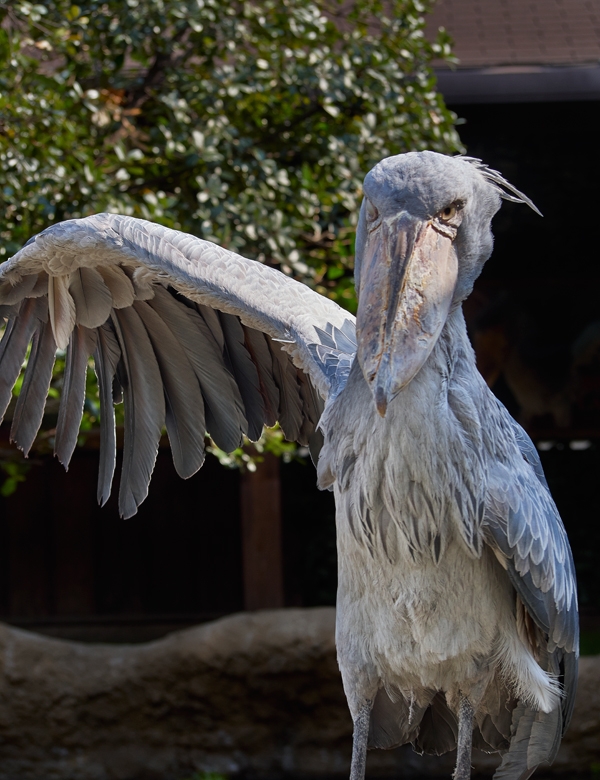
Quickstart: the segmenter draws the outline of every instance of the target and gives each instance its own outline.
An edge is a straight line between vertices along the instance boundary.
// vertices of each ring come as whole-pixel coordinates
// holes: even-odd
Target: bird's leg
[[[453,776],[453,780],[470,780],[471,776],[471,761],[474,709],[466,696],[461,695],[459,706],[458,740],[457,745],[457,761],[455,770]]]
[[[365,772],[368,737],[369,732],[370,714],[372,706],[372,702],[368,701],[363,704],[354,720],[352,760],[351,764],[350,780],[364,780]]]

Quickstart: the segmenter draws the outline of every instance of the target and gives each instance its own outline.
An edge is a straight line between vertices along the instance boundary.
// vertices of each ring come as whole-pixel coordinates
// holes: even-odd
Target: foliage
[[[264,458],[264,453],[268,452],[280,458],[286,463],[298,457],[306,457],[309,453],[308,448],[300,447],[293,443],[286,440],[280,428],[277,424],[274,428],[265,428],[260,440],[252,443],[246,442],[244,446],[238,448],[229,454],[216,446],[211,439],[207,447],[207,451],[214,455],[222,465],[231,468],[238,468],[242,470],[255,471],[258,463],[262,462]]]
[[[451,114],[435,90],[431,59],[451,57],[448,36],[441,31],[435,44],[424,38],[424,15],[430,4],[421,0],[351,0],[247,0],[79,0],[78,6],[62,0],[41,4],[25,0],[0,1],[0,163],[5,174],[0,189],[0,255],[11,256],[32,235],[56,221],[103,211],[118,212],[154,220],[208,239],[281,268],[353,310],[355,303],[352,281],[353,235],[364,173],[384,155],[425,147],[448,153],[460,149]],[[87,423],[97,415],[92,407]]]
[[[155,220],[280,266],[351,304],[350,289],[340,279],[351,280],[352,235],[364,173],[383,156],[411,149],[456,150],[460,145],[429,68],[431,59],[451,53],[445,33],[432,45],[423,36],[425,6],[417,0],[357,0],[352,4],[326,6],[317,0],[263,0],[223,3],[217,0],[81,0],[78,6],[62,0],[42,5],[15,1],[0,5],[3,17],[0,33],[0,157],[5,175],[0,213],[3,250],[9,255],[50,222],[107,209]]]
[[[11,495],[16,491],[18,484],[25,481],[25,476],[29,470],[30,465],[22,462],[20,458],[7,459],[0,461],[0,469],[5,475],[0,488],[0,496],[7,497]]]

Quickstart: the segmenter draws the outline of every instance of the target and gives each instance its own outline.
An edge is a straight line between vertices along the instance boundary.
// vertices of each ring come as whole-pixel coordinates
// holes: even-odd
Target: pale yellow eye
[[[457,206],[453,204],[448,206],[441,211],[440,216],[441,220],[447,222],[451,220],[455,217],[457,213]]]

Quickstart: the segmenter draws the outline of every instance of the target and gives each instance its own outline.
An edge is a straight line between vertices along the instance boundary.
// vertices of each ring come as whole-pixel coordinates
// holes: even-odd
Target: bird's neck
[[[430,452],[442,451],[442,443],[446,442],[450,446],[478,447],[482,416],[486,414],[489,392],[476,367],[475,356],[469,340],[461,307],[451,313],[434,348],[418,374],[390,403],[384,419],[378,414],[371,391],[364,378],[358,360],[354,361],[346,387],[325,411],[322,420],[322,426],[333,451],[339,446],[341,452],[344,448],[343,440],[351,427],[354,448],[362,439],[364,445],[372,448],[374,441],[383,460],[391,449],[398,453],[403,450],[407,457],[413,457],[416,448]]]
[[[317,464],[320,488],[335,487],[342,534],[346,517],[363,519],[361,507],[368,509],[372,524],[384,523],[386,511],[417,547],[431,530],[446,544],[454,529],[460,528],[463,508],[454,498],[455,493],[473,497],[473,506],[479,506],[486,484],[483,439],[490,395],[476,367],[462,312],[459,308],[451,313],[439,339],[426,362],[410,384],[391,401],[383,418],[378,414],[371,391],[356,360],[346,387],[325,411],[323,422],[325,443]]]
[[[457,306],[450,314],[435,347],[417,376],[397,397],[397,410],[390,406],[396,420],[404,416],[414,419],[415,411],[427,404],[432,425],[441,433],[444,429],[450,437],[458,433],[461,439],[479,435],[482,417],[486,415],[491,395],[476,365],[475,354],[469,339],[462,308]],[[474,441],[470,441],[475,446],[480,446]]]
[[[415,399],[427,398],[432,406],[447,401],[449,396],[457,389],[470,395],[480,396],[485,384],[476,366],[475,354],[470,342],[464,317],[462,307],[458,306],[450,313],[439,337],[431,353],[416,377],[398,395],[390,405],[391,410],[395,405],[407,409],[413,406]]]
[[[480,384],[481,378],[476,366],[475,354],[468,335],[462,307],[458,306],[450,313],[439,338],[426,364],[428,371],[441,372],[451,385],[453,379],[470,375],[476,386]]]

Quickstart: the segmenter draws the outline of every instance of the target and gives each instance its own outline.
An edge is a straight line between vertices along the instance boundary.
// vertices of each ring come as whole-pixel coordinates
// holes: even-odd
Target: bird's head
[[[526,203],[537,212],[532,202],[495,172],[473,158],[447,156],[425,150],[385,158],[371,170],[364,180],[364,198],[357,227],[355,273],[358,298],[357,329],[359,362],[366,380],[372,390],[379,413],[383,416],[389,403],[416,375],[433,349],[450,311],[466,298],[492,251],[491,219],[501,206],[501,198]]]

